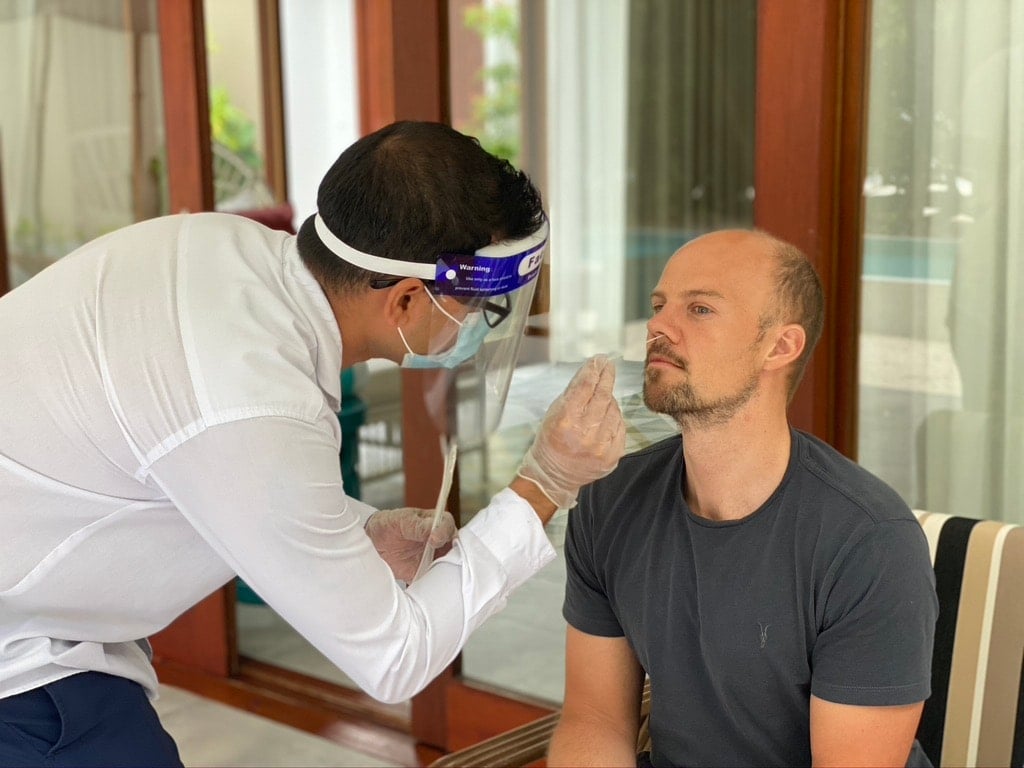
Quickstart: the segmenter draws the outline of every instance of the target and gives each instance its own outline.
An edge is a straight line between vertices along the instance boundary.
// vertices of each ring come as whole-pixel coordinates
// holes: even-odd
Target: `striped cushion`
[[[936,587],[940,606],[933,657],[931,698],[926,702],[918,734],[922,746],[935,766],[1024,766],[1024,572],[1024,527],[915,510],[927,538],[936,575]]]

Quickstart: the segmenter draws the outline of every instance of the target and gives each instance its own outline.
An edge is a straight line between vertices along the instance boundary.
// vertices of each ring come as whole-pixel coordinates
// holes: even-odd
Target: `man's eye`
[[[663,305],[652,305],[651,309],[651,313],[652,315],[657,314],[661,311]]]
[[[708,307],[703,305],[696,305],[691,308],[691,310],[694,314],[701,315],[706,315],[711,314],[712,310]]]

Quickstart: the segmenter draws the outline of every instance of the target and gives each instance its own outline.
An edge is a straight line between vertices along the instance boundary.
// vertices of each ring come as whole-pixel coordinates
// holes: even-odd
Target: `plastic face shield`
[[[491,435],[500,421],[533,298],[548,238],[547,221],[534,233],[522,239],[491,244],[471,254],[440,254],[433,265],[386,259],[359,252],[336,238],[317,214],[314,225],[321,241],[340,258],[373,272],[423,280],[434,304],[429,320],[427,351],[408,338],[405,367],[437,370],[424,389],[424,407],[441,433],[455,432],[462,444]],[[452,391],[459,407],[450,401]]]

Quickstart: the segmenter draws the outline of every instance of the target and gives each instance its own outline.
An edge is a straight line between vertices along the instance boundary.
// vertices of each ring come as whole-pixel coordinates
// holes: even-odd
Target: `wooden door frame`
[[[816,353],[811,361],[789,411],[795,427],[814,433],[853,459],[856,455],[857,380],[863,216],[861,191],[866,150],[866,100],[871,0],[788,0],[783,3],[761,0],[758,11],[758,36],[754,224],[800,247],[815,264],[823,281],[826,303],[825,327]]]
[[[261,78],[262,110],[265,179],[277,203],[288,202],[288,197],[284,108],[284,91],[283,87],[279,0],[257,0],[257,19]]]
[[[758,53],[754,224],[795,243],[811,257],[824,279],[828,314],[824,335],[790,411],[794,425],[817,434],[851,457],[855,451],[856,382],[862,212],[860,188],[864,158],[865,103],[869,0],[788,0],[784,3],[763,0],[758,8]],[[449,122],[447,0],[356,0],[361,120],[363,134],[399,118]],[[160,0],[164,80],[172,209],[212,210],[208,126],[201,0]],[[470,744],[551,711],[550,705],[462,679],[456,663],[412,702],[411,731],[421,760]],[[181,636],[172,644],[156,643],[166,675],[194,685],[198,668],[226,682],[208,694],[225,700],[244,696],[253,709],[252,697],[263,697],[281,682],[247,680],[243,672],[235,678],[233,603],[227,591],[220,591],[189,620],[204,643],[181,663],[167,654],[182,651]],[[439,455],[430,436],[404,446],[408,502],[431,507],[439,478]],[[291,716],[298,726],[324,729],[318,717],[343,718],[347,705],[327,706],[328,694],[293,693]],[[405,402],[418,402],[415,380],[403,381]],[[405,408],[406,427],[416,429],[414,408]]]
[[[397,0],[358,0],[356,7],[358,37],[361,127],[364,135],[395,120],[410,119],[450,123],[448,20],[448,0],[418,0],[417,4]],[[458,659],[412,700],[411,730],[422,763],[512,726],[528,722],[551,711],[549,706],[462,680]],[[434,506],[442,472],[437,426],[422,414],[423,391],[429,384],[429,373],[403,370],[403,434],[417,434],[420,439],[402,442],[407,505],[430,508]],[[458,515],[458,478],[449,497],[449,510]]]
[[[169,208],[172,213],[210,211],[214,209],[204,25],[202,0],[158,0],[158,11],[166,142]],[[224,587],[190,609],[167,628],[151,638],[156,666],[166,662],[183,665],[215,676],[226,677],[237,669],[233,587]]]
[[[793,425],[818,435],[851,457],[856,453],[856,388],[860,293],[862,206],[861,187],[864,163],[869,0],[788,0],[784,3],[764,0],[759,3],[755,135],[755,226],[788,240],[804,250],[820,272],[826,295],[826,324],[820,344],[790,408]],[[551,705],[463,679],[454,665],[414,701],[413,732],[424,755],[424,745],[440,752],[454,751],[551,712]],[[401,87],[416,87],[414,81],[401,81]],[[436,472],[424,482],[436,482]]]

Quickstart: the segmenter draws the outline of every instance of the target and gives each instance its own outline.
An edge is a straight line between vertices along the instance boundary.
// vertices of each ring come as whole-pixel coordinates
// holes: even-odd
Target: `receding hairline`
[[[698,235],[679,247],[676,252],[684,251],[692,245],[711,240],[723,240],[727,238],[754,240],[763,242],[769,249],[770,255],[777,255],[782,249],[794,247],[789,243],[764,230],[756,228],[732,228],[716,230]]]

